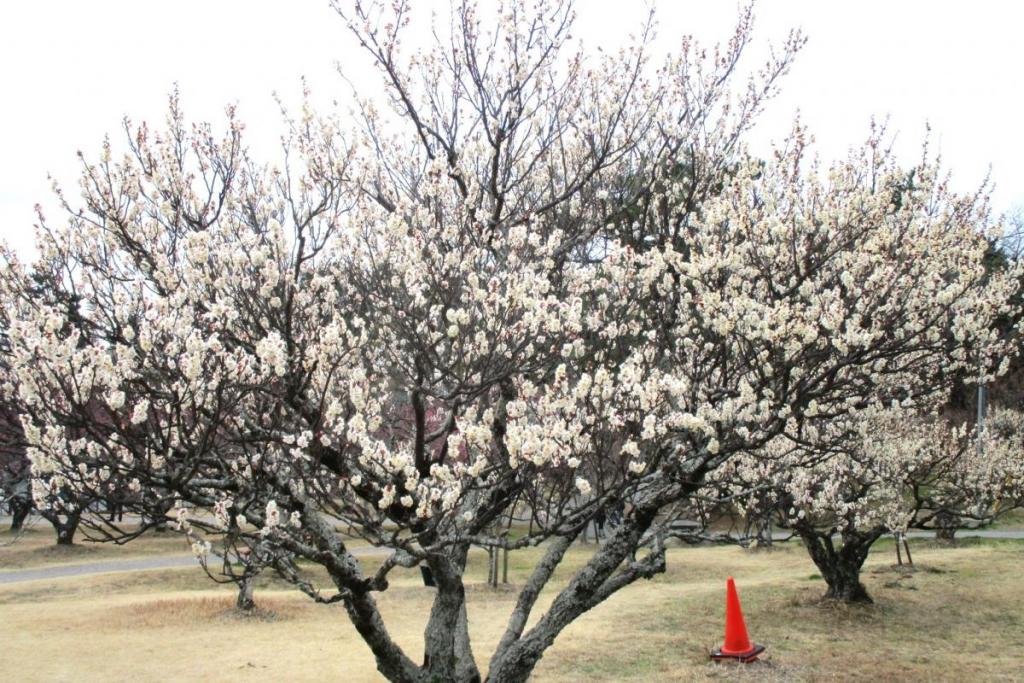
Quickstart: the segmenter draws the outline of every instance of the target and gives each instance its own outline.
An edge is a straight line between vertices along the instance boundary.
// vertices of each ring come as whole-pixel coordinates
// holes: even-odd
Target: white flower
[[[270,529],[280,525],[280,512],[276,501],[272,500],[267,503],[265,510],[265,528]]]
[[[278,376],[283,376],[286,371],[286,351],[284,341],[275,330],[256,343],[256,353],[262,365],[273,370],[274,374]]]
[[[149,406],[149,401],[144,399],[135,405],[131,418],[131,423],[134,425],[138,425],[146,421],[148,416]]]
[[[108,406],[113,410],[117,411],[124,405],[126,398],[124,391],[116,390],[109,393],[106,398]]]

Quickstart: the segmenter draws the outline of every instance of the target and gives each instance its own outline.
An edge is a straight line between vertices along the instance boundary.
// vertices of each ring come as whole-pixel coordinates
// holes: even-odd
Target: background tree
[[[0,406],[0,496],[12,517],[10,533],[20,532],[32,509],[32,499],[30,487],[30,464],[25,452],[25,446],[17,414],[6,403]]]
[[[906,496],[913,512],[907,526],[920,529],[935,529],[937,538],[952,542],[957,526],[966,523],[976,527],[993,523],[999,516],[1020,508],[1024,501],[1024,425],[1019,411],[995,406],[987,414],[981,440],[974,431],[969,438],[961,437],[956,448],[949,448],[945,457],[924,462],[908,471]]]
[[[12,401],[13,393],[13,384],[8,358],[11,351],[7,332],[9,321],[6,311],[0,311],[0,498],[7,507],[12,517],[10,532],[15,533],[20,532],[24,523],[31,511],[32,505],[29,470],[30,464],[25,452],[26,446],[17,411]]]
[[[72,329],[82,330],[85,321],[79,313],[77,297],[52,285],[53,281],[43,269],[38,269],[25,282],[20,301],[16,297],[9,300],[9,308],[0,313],[0,432],[0,484],[8,496],[12,517],[12,531],[18,531],[30,513],[34,511],[49,522],[56,532],[56,544],[61,545],[72,545],[82,517],[97,502],[87,492],[57,485],[45,496],[39,496],[33,489],[32,464],[27,456],[28,443],[23,425],[28,422],[40,422],[33,409],[23,401],[10,365],[11,353],[8,331],[15,308],[28,300],[61,310],[64,315],[64,325],[54,333],[66,338]],[[3,260],[16,269],[20,268],[12,253],[3,248]],[[36,501],[46,499],[44,505],[37,505]]]
[[[750,519],[769,520],[799,536],[829,587],[824,598],[846,602],[872,602],[860,579],[860,571],[874,542],[890,532],[900,537],[910,528],[933,528],[940,514],[985,524],[1021,504],[1024,460],[1018,414],[1007,411],[994,412],[994,427],[986,433],[980,450],[973,428],[953,426],[944,416],[890,407],[831,423],[814,446],[781,435],[761,452],[734,460],[715,474],[727,483],[726,490],[752,491],[738,499],[743,514]]]

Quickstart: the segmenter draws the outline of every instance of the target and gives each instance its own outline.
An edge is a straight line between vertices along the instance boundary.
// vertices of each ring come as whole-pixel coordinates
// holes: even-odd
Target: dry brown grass
[[[146,534],[124,545],[88,542],[80,531],[76,536],[75,544],[70,546],[58,546],[55,542],[55,534],[45,521],[40,521],[16,539],[7,533],[0,533],[0,571],[59,565],[84,563],[123,558],[135,558],[159,555],[181,555],[190,553],[189,544],[181,535],[171,532]]]
[[[229,626],[241,623],[264,622],[269,623],[287,621],[298,617],[313,606],[311,603],[292,600],[287,596],[274,595],[263,597],[259,606],[250,612],[241,612],[235,608],[234,600],[227,596],[215,596],[206,595],[199,597],[178,597],[131,603],[112,611],[100,628],[117,632],[125,629],[148,628],[187,627],[199,623],[215,623],[219,621]]]
[[[164,555],[191,555],[190,544],[181,534],[171,531],[158,533],[151,531],[121,546],[110,542],[92,542],[80,530],[76,535],[75,544],[70,546],[58,546],[55,542],[55,533],[45,520],[39,520],[19,536],[13,536],[6,532],[0,532],[0,572],[4,571],[122,559],[131,559]],[[362,540],[349,538],[342,534],[349,546],[354,548],[367,545]],[[138,527],[128,524],[123,528],[133,531]]]
[[[538,666],[536,681],[668,681],[711,680],[804,681],[1006,681],[1022,679],[1017,655],[1024,645],[1024,587],[1016,576],[1024,556],[1024,543],[972,543],[952,550],[917,544],[915,572],[892,570],[891,548],[883,546],[870,559],[864,579],[877,604],[867,607],[822,606],[817,600],[824,586],[804,552],[796,546],[772,553],[753,553],[734,548],[673,550],[666,575],[626,590],[570,626]],[[255,593],[261,612],[254,618],[240,618],[232,611],[233,595],[229,588],[215,589],[195,570],[174,570],[0,586],[0,679],[26,681],[166,681],[170,680],[379,681],[372,657],[338,606],[318,606],[277,584],[266,583]],[[765,663],[747,667],[709,665],[706,651],[721,639],[724,577],[736,576],[752,637],[769,646]],[[402,571],[378,601],[395,638],[415,658],[420,652],[431,592],[420,585],[417,572]],[[496,643],[516,594],[510,590],[492,591],[482,585],[486,572],[482,556],[473,556],[470,569],[469,611],[476,655],[484,661]],[[526,550],[513,556],[512,580],[521,582],[533,557]],[[585,547],[570,557],[570,566],[583,562]],[[564,581],[571,566],[556,577]]]

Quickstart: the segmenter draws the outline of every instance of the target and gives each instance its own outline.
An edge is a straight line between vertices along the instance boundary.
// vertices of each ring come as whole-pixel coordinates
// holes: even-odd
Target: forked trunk
[[[829,589],[825,593],[825,599],[848,603],[872,603],[873,601],[860,581],[859,576],[861,567],[852,562],[845,562],[839,561],[828,574],[823,574]]]
[[[647,509],[636,508],[631,519],[615,529],[582,569],[577,572],[566,587],[560,591],[543,616],[527,631],[523,633],[535,597],[534,582],[538,593],[563,554],[558,551],[548,567],[546,557],[537,568],[521,594],[507,631],[490,663],[487,683],[525,683],[544,654],[566,626],[616,592],[640,578],[648,579],[665,570],[664,548],[659,542],[646,558],[623,565],[627,557],[636,550],[640,538],[652,522],[659,507],[653,506]]]
[[[866,589],[860,580],[860,573],[871,546],[882,534],[884,530],[879,528],[866,532],[844,530],[842,534],[842,545],[836,549],[830,532],[820,532],[807,528],[797,530],[828,587],[823,599],[849,603],[869,603],[873,602]]]
[[[528,680],[536,665],[561,632],[578,617],[637,580],[650,578],[665,571],[665,550],[660,534],[644,538],[665,500],[679,498],[679,488],[673,485],[649,492],[642,505],[637,503],[627,517],[558,593],[543,616],[527,630],[531,612],[540,594],[570,546],[582,529],[550,541],[543,557],[520,592],[504,633],[490,661],[486,683],[522,683]],[[481,679],[470,644],[463,577],[469,543],[427,557],[437,590],[424,636],[425,648],[423,665],[413,663],[389,637],[369,591],[354,590],[345,596],[345,605],[352,623],[376,656],[378,670],[384,678],[395,683],[480,683]],[[626,561],[636,550],[643,539],[650,552],[639,560]],[[340,573],[335,582],[341,587]]]
[[[61,516],[53,516],[48,519],[56,530],[57,536],[57,545],[64,546],[68,546],[73,545],[75,535],[80,519],[80,513],[63,514],[64,519],[62,521]]]

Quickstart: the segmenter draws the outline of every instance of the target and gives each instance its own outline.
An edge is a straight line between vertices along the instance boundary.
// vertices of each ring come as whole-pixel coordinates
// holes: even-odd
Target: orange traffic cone
[[[711,658],[715,660],[733,659],[746,663],[753,662],[765,650],[764,646],[750,643],[733,577],[728,577],[727,583],[725,642],[721,648],[714,650],[711,654]]]

